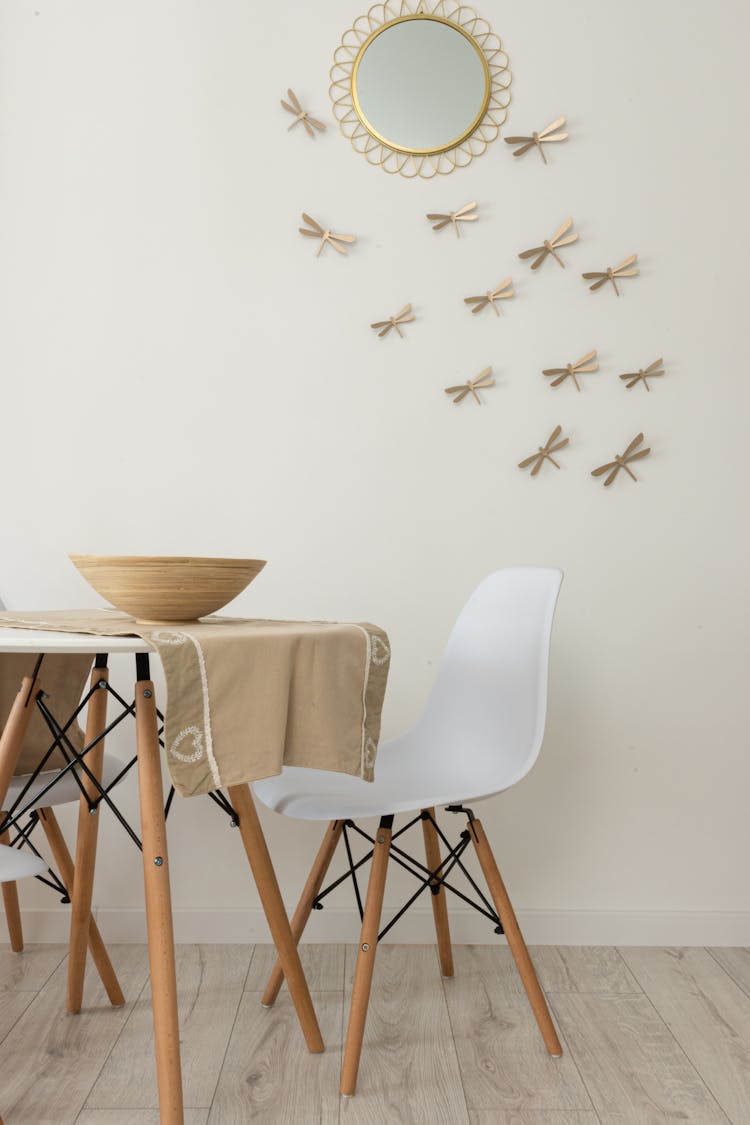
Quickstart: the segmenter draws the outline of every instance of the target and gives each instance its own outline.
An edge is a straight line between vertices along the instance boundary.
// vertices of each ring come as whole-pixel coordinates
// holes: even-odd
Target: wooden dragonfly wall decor
[[[292,130],[296,125],[302,123],[306,132],[310,138],[315,139],[316,134],[315,130],[322,132],[326,132],[326,125],[317,119],[313,117],[305,110],[301,106],[293,90],[290,87],[287,92],[289,102],[282,99],[280,103],[285,110],[294,116],[295,120],[288,126],[288,131]]]
[[[454,212],[446,213],[430,213],[425,216],[433,224],[432,231],[438,232],[451,224],[458,238],[460,235],[459,223],[478,221],[479,216],[475,212],[477,205],[477,201],[472,201]]]
[[[620,293],[616,282],[622,278],[639,276],[639,269],[634,267],[637,260],[637,254],[633,254],[614,267],[609,267],[604,271],[586,272],[582,274],[583,279],[594,281],[589,287],[592,292],[599,290],[609,281],[612,285],[615,293],[618,297]]]
[[[627,389],[632,389],[637,383],[642,383],[646,391],[650,391],[648,380],[652,378],[663,376],[665,373],[663,365],[663,360],[660,358],[651,363],[646,369],[642,368],[635,372],[620,374],[619,378],[625,381],[625,385]]]
[[[573,218],[568,218],[553,235],[550,239],[544,241],[540,245],[524,251],[519,254],[520,259],[525,260],[533,258],[531,265],[532,270],[538,269],[549,256],[553,257],[562,268],[566,266],[556,251],[562,247],[573,243],[578,240],[578,233],[570,233],[573,226]]]
[[[580,392],[581,388],[577,376],[584,373],[592,373],[599,370],[599,365],[596,361],[597,353],[596,349],[586,354],[574,363],[568,363],[565,367],[545,369],[542,374],[551,379],[550,387],[556,388],[569,378],[575,385],[576,390]]]
[[[308,226],[298,228],[300,234],[319,239],[319,245],[315,256],[318,257],[325,246],[329,245],[340,254],[344,255],[348,254],[348,245],[356,243],[356,237],[352,235],[334,233],[329,229],[325,229],[315,220],[306,213],[302,213],[302,218]]]
[[[591,476],[598,477],[608,473],[604,482],[605,487],[610,486],[616,478],[622,468],[635,481],[639,480],[629,466],[632,462],[648,456],[651,452],[650,447],[638,450],[638,446],[644,442],[644,434],[641,432],[631,441],[623,453],[616,455],[613,461],[600,466],[592,471]]]
[[[479,389],[489,387],[495,385],[495,380],[491,375],[492,367],[488,366],[473,379],[467,380],[464,384],[448,387],[443,390],[445,394],[454,396],[453,400],[454,404],[458,404],[470,394],[480,406],[483,402],[477,392]]]
[[[410,303],[406,305],[397,313],[383,321],[374,322],[369,326],[376,331],[379,338],[384,338],[393,328],[399,337],[403,338],[403,334],[400,329],[400,325],[406,324],[415,320],[415,316],[412,310],[412,306]]]
[[[560,116],[539,132],[534,132],[529,136],[516,136],[504,138],[507,144],[520,146],[513,153],[513,157],[520,157],[533,148],[536,147],[544,163],[548,163],[543,145],[553,142],[562,142],[568,140],[568,133],[564,129],[567,120],[564,116]]]
[[[562,427],[558,424],[550,435],[544,446],[539,446],[536,453],[522,460],[518,465],[521,470],[533,465],[530,476],[535,477],[539,472],[545,460],[549,461],[555,468],[560,469],[560,465],[551,455],[569,444],[569,437],[561,438]]]
[[[500,283],[495,289],[488,291],[483,295],[466,297],[463,302],[471,307],[472,314],[477,314],[487,307],[491,307],[497,316],[500,316],[500,310],[497,302],[501,300],[515,297],[515,292],[512,287],[512,278],[509,277]]]

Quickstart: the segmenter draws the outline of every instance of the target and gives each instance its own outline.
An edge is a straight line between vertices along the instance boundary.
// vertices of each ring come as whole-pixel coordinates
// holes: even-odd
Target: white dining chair
[[[453,628],[427,705],[413,728],[381,745],[377,756],[374,782],[295,766],[253,785],[256,796],[270,808],[289,817],[330,822],[292,920],[293,937],[299,942],[311,912],[331,889],[350,877],[357,897],[362,923],[341,1076],[340,1093],[349,1097],[355,1092],[377,943],[425,888],[431,891],[440,966],[444,977],[454,976],[445,890],[450,890],[485,915],[506,938],[549,1055],[560,1057],[561,1046],[536,974],[482,824],[469,806],[511,788],[529,772],[538,756],[544,734],[551,627],[563,573],[548,568],[508,568],[489,575],[473,593]],[[379,929],[389,859],[408,869],[422,885],[384,930]],[[427,865],[421,864],[392,842],[419,820],[422,825]],[[436,822],[435,807],[466,815],[468,824],[454,847]],[[320,890],[341,836],[345,839],[349,870],[325,891]],[[461,854],[472,844],[492,898],[490,903],[461,861]],[[347,834],[353,829],[371,842],[371,851],[355,865]],[[465,874],[479,900],[478,904],[448,882],[448,874],[457,867]],[[267,1006],[274,1003],[284,978],[277,961],[261,1001]],[[356,872],[371,857],[372,862],[364,907],[361,901]],[[380,817],[374,838],[355,825],[357,818]],[[402,829],[392,832],[395,814],[417,813]],[[448,851],[441,859],[441,841]]]
[[[89,892],[73,923],[73,931],[80,935],[74,953],[75,964],[68,990],[67,1009],[72,1012],[81,1011],[87,947],[114,1007],[124,1004],[125,1000],[105,946],[91,913],[91,898],[97,849],[99,796],[93,777],[106,792],[120,782],[127,772],[127,764],[104,748],[103,742],[88,752],[85,758],[86,771],[78,764],[67,769],[65,759],[91,741],[75,724],[66,732],[71,748],[64,753],[59,750],[52,768],[17,774],[10,780],[0,820],[6,820],[6,828],[0,837],[0,846],[13,843],[15,849],[30,849],[38,858],[31,836],[37,824],[41,825],[57,869],[46,868],[36,876],[63,895],[63,901],[70,901],[76,869],[81,874]],[[68,716],[79,706],[81,693],[65,672],[60,657],[52,655],[46,658],[47,681],[55,685],[51,705]],[[14,952],[22,952],[24,947],[22,921],[15,882],[10,878],[2,881],[2,894],[10,943]],[[36,716],[30,725],[23,753],[28,762],[41,762],[53,738]],[[79,803],[79,821],[75,864],[56,817],[55,808],[72,803]],[[106,692],[98,690],[101,684],[108,684],[108,669],[97,665],[91,671],[89,712],[106,709]],[[77,657],[77,670],[82,680],[91,664],[91,657]],[[14,663],[13,683],[30,670]],[[33,664],[33,656],[25,659],[30,668]]]

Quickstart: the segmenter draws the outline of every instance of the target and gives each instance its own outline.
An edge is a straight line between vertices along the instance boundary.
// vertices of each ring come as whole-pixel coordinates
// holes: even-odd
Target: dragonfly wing
[[[531,263],[531,269],[534,270],[538,269],[542,264],[550,252],[546,247],[542,247],[540,252],[535,260]]]
[[[522,156],[533,147],[535,142],[531,139],[518,138],[517,141],[524,141],[527,143],[522,143],[521,147],[515,150],[512,155],[515,157],[520,157]]]
[[[556,387],[562,383],[568,376],[568,371],[566,370],[556,378],[552,380],[551,385],[552,387]]]
[[[637,446],[643,442],[644,438],[644,434],[641,432],[633,439],[626,449],[623,454],[623,458],[628,456]]]
[[[600,476],[609,471],[615,468],[619,467],[617,462],[612,462],[603,465],[599,467],[592,471],[591,475],[596,477]]]
[[[573,365],[576,370],[580,369],[582,365],[586,364],[596,358],[597,353],[596,348],[582,357]]]
[[[523,469],[530,465],[539,458],[540,454],[536,453],[518,463],[518,467]]]
[[[302,219],[310,226],[319,234],[323,235],[323,229],[320,224],[307,214],[302,212]]]
[[[472,201],[453,213],[458,218],[474,220],[479,217],[475,215],[469,216],[467,213],[473,210],[477,207],[477,201]]]
[[[536,476],[539,472],[543,463],[544,458],[542,454],[537,454],[537,463],[531,471],[531,475],[532,477]]]
[[[563,115],[546,126],[538,135],[540,139],[550,139],[548,135],[555,132],[558,129],[564,126],[566,122],[566,118]]]
[[[568,231],[569,231],[573,224],[573,220],[572,217],[567,219],[555,233],[549,241],[554,244],[558,242],[558,239]]]
[[[577,233],[573,233],[562,239],[554,238],[550,240],[556,249],[557,248],[574,243],[579,237]]]
[[[590,286],[590,291],[595,291],[599,289],[609,280],[607,274],[602,274],[604,275],[599,275],[599,280]]]
[[[323,122],[311,117],[306,118],[314,128],[321,132],[326,131],[326,126]]]
[[[293,90],[290,87],[287,92],[287,97],[288,95],[290,101],[295,108],[295,112],[302,112],[301,106]]]
[[[400,320],[405,317],[405,315],[410,313],[412,307],[410,303],[405,306],[394,316],[394,320]],[[409,318],[413,320],[413,317]]]
[[[630,462],[645,457],[651,453],[651,449],[648,447],[629,456],[624,455],[629,463]]]
[[[659,358],[647,367],[645,374],[650,375],[655,373],[657,368],[661,368],[663,364],[663,359]]]
[[[314,138],[315,134],[313,129],[308,118],[304,117],[301,119],[306,132],[312,138]]]
[[[637,255],[634,254],[625,259],[613,269],[613,273],[620,274],[624,270],[628,269],[637,260]],[[631,276],[628,274],[623,274],[623,276]]]
[[[550,435],[545,444],[545,449],[550,450],[552,445],[560,434],[561,432],[561,426],[557,425]]]
[[[552,453],[566,446],[569,442],[569,438],[565,438],[560,441],[548,447],[547,450],[548,453]]]
[[[609,475],[605,480],[604,485],[605,487],[609,486],[613,482],[617,475],[621,466],[617,462]]]

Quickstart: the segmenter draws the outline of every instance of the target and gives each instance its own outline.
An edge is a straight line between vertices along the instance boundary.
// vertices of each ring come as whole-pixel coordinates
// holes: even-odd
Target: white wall
[[[327,72],[340,35],[359,13],[358,3],[284,4],[6,0],[0,11],[0,268],[2,592],[10,606],[28,608],[96,602],[66,560],[66,551],[260,555],[267,570],[232,609],[254,615],[375,620],[390,630],[394,655],[384,733],[396,733],[418,713],[451,624],[472,587],[493,567],[518,563],[559,565],[567,571],[555,631],[548,736],[534,774],[483,814],[532,940],[750,941],[747,722],[747,311],[747,7],[736,0],[710,7],[677,0],[481,6],[507,45],[514,74],[510,132],[524,132],[565,112],[572,136],[544,168],[533,153],[517,162],[500,142],[467,169],[437,182],[408,182],[368,167],[336,130],[327,101]],[[263,932],[237,838],[203,799],[177,805],[170,833],[179,934],[235,939]],[[103,834],[97,902],[109,933],[139,933],[140,863],[112,822]],[[319,831],[265,817],[284,892],[293,899]],[[552,262],[535,276],[515,256],[572,214],[581,235],[564,273]],[[588,473],[642,429],[653,449],[636,486],[626,478],[605,491]],[[303,209],[360,239],[349,260],[321,256],[295,232]],[[532,481],[514,467],[560,421],[572,438],[561,470]],[[642,274],[617,301],[611,293],[589,294],[579,275],[638,251]],[[584,391],[550,390],[539,371],[598,347],[603,373],[587,377]],[[289,85],[330,123],[328,134],[313,143],[288,125],[277,101]],[[519,293],[502,317],[470,317],[461,300],[512,273]],[[441,389],[492,364],[499,381],[482,406],[452,407]],[[482,219],[460,239],[432,234],[424,212],[455,207],[477,198]],[[377,340],[367,325],[410,300],[418,313],[407,340]],[[668,373],[650,393],[625,391],[615,375],[664,355]],[[41,888],[29,888],[33,933],[57,937],[64,918]],[[347,898],[338,897],[340,912],[315,917],[312,937],[354,934]],[[458,917],[455,932],[465,939],[491,937],[477,919]],[[424,912],[402,934],[428,937]],[[388,889],[393,906],[405,884],[395,876]]]

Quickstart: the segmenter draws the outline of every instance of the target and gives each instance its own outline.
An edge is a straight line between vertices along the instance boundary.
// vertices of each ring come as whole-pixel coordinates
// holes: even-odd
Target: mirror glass
[[[431,16],[398,18],[375,32],[363,45],[352,72],[352,95],[356,111],[367,130],[396,151],[425,154],[450,149],[473,132],[485,113],[490,93],[489,70],[484,56],[478,45],[455,24]]]

